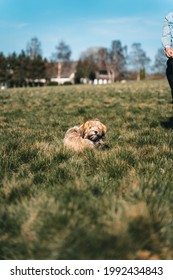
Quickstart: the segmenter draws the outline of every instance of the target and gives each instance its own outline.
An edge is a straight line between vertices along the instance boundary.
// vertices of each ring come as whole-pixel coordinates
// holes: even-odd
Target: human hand
[[[173,57],[173,50],[170,48],[165,48],[165,51],[166,55],[168,58]]]

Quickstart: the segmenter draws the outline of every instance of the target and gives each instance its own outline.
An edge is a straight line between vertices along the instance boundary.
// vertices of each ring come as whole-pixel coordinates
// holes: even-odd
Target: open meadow
[[[104,259],[173,259],[173,109],[167,80],[161,81],[149,81],[118,83],[100,86],[86,85],[7,89],[0,92],[0,259],[6,260],[39,259],[75,259],[93,259],[97,260]],[[63,138],[66,131],[69,127],[80,124],[87,120],[96,117],[107,126],[106,142],[110,145],[106,150],[87,150],[81,153],[77,153],[65,150],[63,146]]]

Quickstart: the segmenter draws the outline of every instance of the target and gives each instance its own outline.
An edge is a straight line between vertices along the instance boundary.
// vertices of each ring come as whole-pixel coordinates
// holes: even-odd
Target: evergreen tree
[[[85,77],[84,66],[83,61],[81,60],[79,60],[77,64],[75,75],[75,82],[76,84],[80,84],[81,83],[81,79]]]
[[[18,57],[18,75],[19,85],[24,86],[28,85],[27,81],[29,76],[29,71],[30,57],[26,55],[25,51],[22,50]]]
[[[16,86],[17,86],[18,82],[18,62],[19,64],[18,58],[16,53],[15,52],[11,54],[7,57],[8,74],[7,77],[7,82],[9,87]]]
[[[38,83],[39,85],[39,79],[41,79],[45,78],[46,73],[45,75],[46,67],[45,62],[42,58],[41,56],[38,56],[33,59],[30,59],[28,65],[27,74],[28,72],[27,78],[30,80],[31,84],[31,85],[35,85],[35,83]]]
[[[85,57],[84,59],[80,59],[78,62],[76,69],[75,78],[75,83],[80,83],[82,77],[93,82],[96,77],[95,73],[97,69],[97,66],[92,56],[88,56],[90,57]]]
[[[27,45],[26,52],[27,56],[29,59],[26,58],[28,61],[26,72],[26,77],[28,82],[29,80],[30,85],[35,85],[36,81],[39,83],[39,79],[41,79],[45,78],[45,69],[46,67],[45,62],[42,57],[41,42],[37,39],[39,38],[35,37],[31,39],[31,40]],[[23,67],[23,64],[22,65]]]
[[[8,70],[7,63],[6,59],[3,53],[1,51],[0,56],[0,82],[5,82],[7,78],[8,74]]]

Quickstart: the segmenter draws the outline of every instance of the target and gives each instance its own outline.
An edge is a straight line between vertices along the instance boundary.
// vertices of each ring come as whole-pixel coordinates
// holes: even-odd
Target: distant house
[[[115,75],[113,70],[112,72],[112,68],[111,65],[107,65],[104,60],[101,60],[97,65],[97,70],[95,72],[95,79],[93,80],[92,81],[87,78],[82,78],[81,81],[82,83],[87,84],[87,83],[97,85],[105,84],[109,84],[113,82],[114,82],[114,77]]]
[[[67,62],[63,62],[59,63],[55,62],[51,62],[47,63],[46,70],[47,74],[46,75],[49,82],[61,85],[68,83],[74,84],[75,82],[75,75],[77,64],[79,62],[74,62],[71,61]],[[98,63],[96,72],[95,73],[95,79],[91,81],[87,78],[83,77],[82,79],[81,77],[81,83],[86,84],[95,84],[93,85],[108,84],[114,82],[115,77],[115,73],[112,69],[114,68],[110,65],[107,65],[104,60]]]
[[[70,62],[52,63],[48,63],[47,68],[47,76],[50,82],[56,83],[60,85],[62,85],[66,83],[69,83],[74,84],[75,74],[77,62],[72,62],[68,61]]]
[[[99,64],[98,62],[98,70],[96,72],[96,79],[94,80],[94,84],[105,84],[112,83],[114,80],[114,72],[112,71],[110,66],[106,64],[104,60],[102,62],[101,60]]]

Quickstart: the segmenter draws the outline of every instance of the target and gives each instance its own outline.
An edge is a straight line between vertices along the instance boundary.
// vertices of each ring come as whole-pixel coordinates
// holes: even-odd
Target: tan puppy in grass
[[[71,128],[68,129],[65,135],[64,140],[64,146],[69,149],[76,151],[81,151],[87,148],[102,148],[104,147],[104,143],[103,139],[106,133],[107,129],[105,125],[101,123],[98,119],[92,119],[94,120],[90,120],[79,126],[75,126]]]

